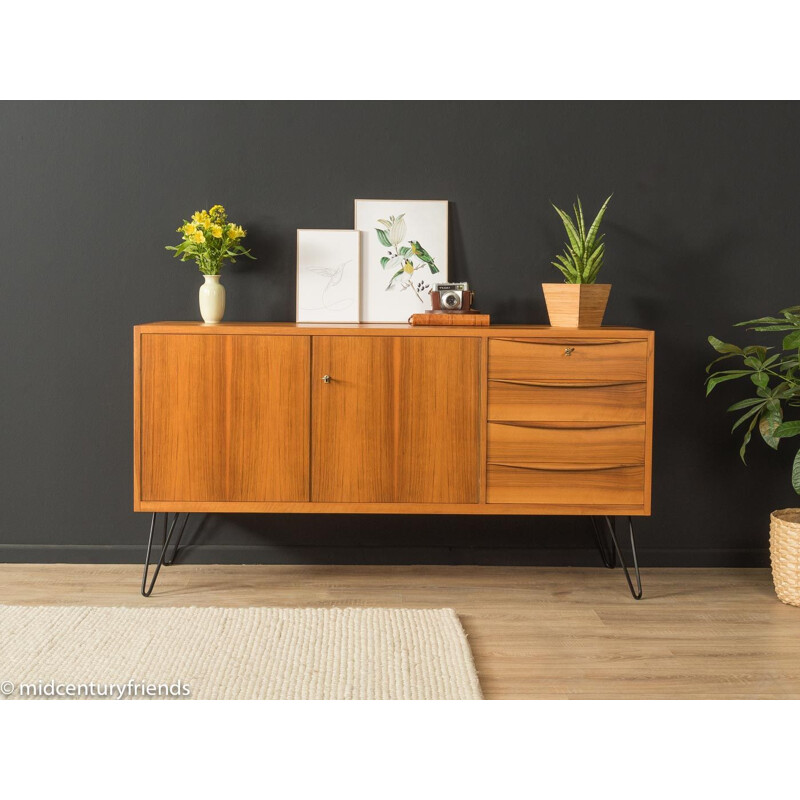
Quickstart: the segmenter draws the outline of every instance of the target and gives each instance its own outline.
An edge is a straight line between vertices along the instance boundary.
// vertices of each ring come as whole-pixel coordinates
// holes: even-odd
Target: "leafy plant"
[[[751,345],[741,348],[732,344],[725,343],[713,336],[708,337],[709,344],[721,355],[707,366],[706,396],[720,383],[748,377],[756,395],[734,403],[727,410],[731,412],[743,411],[732,427],[732,431],[746,425],[739,455],[745,463],[745,453],[756,425],[763,440],[771,448],[777,450],[781,439],[800,435],[800,420],[784,421],[784,408],[800,407],[800,375],[797,368],[800,363],[800,305],[778,311],[780,316],[766,317],[738,323],[737,327],[748,326],[748,330],[771,333],[784,332],[780,353],[769,354],[774,347]],[[800,449],[793,461],[791,480],[795,492],[800,495]],[[718,362],[732,358],[742,361],[738,369],[710,371]]]
[[[220,205],[214,205],[210,211],[203,210],[193,214],[191,221],[184,220],[183,225],[176,230],[184,236],[182,242],[176,246],[168,246],[164,249],[175,251],[175,258],[180,256],[181,261],[194,260],[202,274],[218,276],[225,261],[235,262],[237,256],[243,256],[255,260],[254,256],[240,242],[246,235],[246,231],[236,224],[229,222],[224,208]]]
[[[556,255],[556,261],[550,262],[563,273],[566,284],[594,284],[603,263],[605,248],[603,241],[604,234],[598,235],[598,230],[611,197],[610,195],[603,204],[587,232],[584,220],[580,197],[573,206],[574,220],[564,211],[553,205],[564,225],[569,241],[565,246],[564,255]]]

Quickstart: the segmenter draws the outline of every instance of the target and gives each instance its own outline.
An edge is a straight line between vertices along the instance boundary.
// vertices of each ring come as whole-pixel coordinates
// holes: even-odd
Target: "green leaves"
[[[800,434],[800,421],[788,421],[790,422],[785,422],[779,425],[775,431],[775,436],[779,438],[788,438]]]
[[[557,255],[552,263],[564,276],[565,282],[576,284],[590,284],[595,282],[604,261],[605,248],[602,235],[598,236],[599,227],[611,197],[610,195],[603,204],[588,231],[586,231],[581,201],[579,197],[573,206],[574,220],[564,211],[551,204],[563,223],[568,239],[562,255]]]
[[[777,450],[780,439],[776,436],[775,432],[782,421],[782,410],[778,401],[770,399],[760,417],[759,424],[759,431],[765,443],[773,449]]]
[[[708,336],[708,342],[720,356],[707,365],[706,393],[708,394],[719,384],[748,376],[757,396],[734,402],[727,410],[731,412],[743,412],[732,426],[732,431],[747,425],[739,451],[742,461],[756,425],[765,444],[776,451],[782,439],[800,435],[800,420],[783,421],[785,408],[800,408],[800,305],[781,310],[778,315],[759,318],[738,324],[756,332],[783,333],[780,352],[769,353],[777,348],[755,345],[742,347],[724,342],[713,336]],[[800,452],[797,453],[792,470],[792,487],[800,495]],[[738,369],[717,370],[712,372],[712,367],[729,358],[740,361],[741,365]]]
[[[729,370],[718,372],[708,378],[706,382],[706,397],[710,394],[714,387],[723,382],[740,378],[752,373],[748,370]]]
[[[742,354],[742,349],[734,345],[725,343],[713,336],[709,336],[708,339],[709,344],[718,352],[728,354]]]
[[[785,336],[783,340],[782,346],[784,350],[788,350],[800,348],[800,330],[797,330]]]
[[[386,230],[375,228],[379,240],[381,244],[388,248],[392,247],[391,241],[390,241]]]
[[[800,496],[800,450],[798,450],[793,462],[791,477],[792,486],[795,492]]]
[[[603,204],[590,228],[587,236],[586,237],[586,246],[589,251],[593,248],[596,236],[608,205],[613,195],[610,195]]]

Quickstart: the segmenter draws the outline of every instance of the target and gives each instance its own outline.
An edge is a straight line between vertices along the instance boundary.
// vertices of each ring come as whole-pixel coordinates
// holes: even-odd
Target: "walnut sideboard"
[[[539,326],[494,326],[479,328],[271,323],[222,323],[161,322],[134,327],[134,511],[152,512],[145,578],[157,513],[164,513],[164,536],[158,573],[181,512],[251,512],[534,515],[571,514],[606,518],[613,543],[609,558],[621,557],[610,518],[650,514],[652,458],[653,332],[630,328],[561,329]]]

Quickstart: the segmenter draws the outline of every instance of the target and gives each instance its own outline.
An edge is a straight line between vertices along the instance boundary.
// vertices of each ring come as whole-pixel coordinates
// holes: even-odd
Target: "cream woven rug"
[[[0,606],[0,698],[41,697],[189,697],[197,699],[481,699],[481,692],[470,649],[458,618],[452,609],[417,610],[372,608],[320,609],[260,608],[127,608],[110,607]]]

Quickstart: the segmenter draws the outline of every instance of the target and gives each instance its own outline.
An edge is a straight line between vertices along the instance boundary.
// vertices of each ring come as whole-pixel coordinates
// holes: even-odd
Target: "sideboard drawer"
[[[618,466],[643,464],[645,459],[645,424],[571,423],[534,423],[529,425],[516,423],[488,423],[488,462],[511,465],[527,465],[556,464],[566,466]]]
[[[488,388],[488,421],[579,421],[644,423],[646,416],[646,382],[600,383],[578,386],[551,385],[544,381],[510,381],[490,380]]]
[[[584,505],[641,505],[644,501],[644,489],[645,469],[644,465],[604,468],[564,468],[552,465],[530,466],[516,466],[489,463],[487,467],[487,503],[509,503]]]
[[[488,375],[490,379],[527,379],[576,382],[597,380],[618,381],[647,381],[647,356],[648,346],[646,340],[563,340],[511,339],[491,338],[489,342]]]

